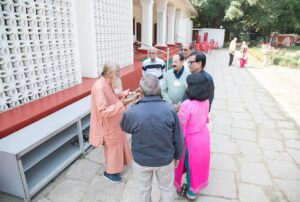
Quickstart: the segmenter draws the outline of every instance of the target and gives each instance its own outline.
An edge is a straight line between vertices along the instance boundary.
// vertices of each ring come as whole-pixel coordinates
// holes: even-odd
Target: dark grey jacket
[[[126,132],[132,135],[132,150],[134,161],[142,166],[155,167],[164,166],[170,164],[173,159],[180,159],[183,151],[183,136],[178,118],[173,106],[165,102],[158,96],[147,96],[138,101],[135,105],[131,106],[124,114],[121,123],[121,128]]]

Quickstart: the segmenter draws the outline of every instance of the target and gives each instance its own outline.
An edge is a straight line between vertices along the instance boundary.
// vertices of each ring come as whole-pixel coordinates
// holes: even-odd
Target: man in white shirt
[[[142,73],[144,76],[147,72],[147,74],[151,74],[157,77],[160,81],[161,84],[166,67],[165,69],[165,62],[161,59],[157,57],[157,49],[153,47],[151,47],[148,51],[148,56],[149,58],[143,61],[142,68]]]
[[[237,38],[235,37],[231,42],[228,50],[229,52],[230,59],[229,60],[229,66],[231,66],[233,61],[235,52],[236,50],[236,46]]]

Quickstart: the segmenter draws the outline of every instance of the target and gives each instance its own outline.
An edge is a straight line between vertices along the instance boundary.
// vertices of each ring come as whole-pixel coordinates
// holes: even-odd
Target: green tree
[[[225,15],[225,11],[226,11],[230,3],[230,0],[191,0],[191,2],[195,7],[198,12],[198,16],[194,19],[194,22],[195,26],[200,27],[205,27],[218,28],[223,24],[223,20]]]
[[[272,32],[289,33],[300,33],[300,0],[225,0],[191,0],[192,3],[200,14],[194,19],[194,24],[198,27],[208,27],[217,28],[222,25],[226,30],[236,34],[251,30],[258,32],[264,36],[269,36]]]

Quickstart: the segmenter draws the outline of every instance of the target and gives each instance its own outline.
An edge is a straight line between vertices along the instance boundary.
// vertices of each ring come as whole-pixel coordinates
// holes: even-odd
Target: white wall
[[[133,33],[132,29],[133,9],[132,0],[126,0],[121,1],[115,0],[77,0],[78,5],[77,8],[77,15],[79,31],[79,39],[81,55],[81,65],[83,76],[90,77],[98,77],[101,73],[105,62],[110,61],[118,63],[123,67],[133,64],[133,38],[132,40]]]
[[[86,0],[84,1],[80,0],[76,0],[76,13],[77,23],[79,28],[77,34],[79,39],[80,59],[81,63],[80,65],[83,77],[87,77],[94,78],[98,77],[97,62],[96,42],[95,33],[96,33],[95,28],[95,20],[94,5],[93,0]]]
[[[208,41],[212,40],[213,39],[214,41],[219,43],[219,47],[223,47],[224,43],[225,31],[225,29],[220,29],[206,28],[202,28],[204,29],[199,29],[198,33],[201,35],[201,41],[203,42],[204,37],[204,33],[207,32],[208,34]]]
[[[132,28],[133,10],[133,4],[132,0],[94,0],[95,24],[96,47],[97,53],[97,59],[98,73],[101,74],[103,66],[106,61],[110,61],[118,63],[123,67],[133,64],[133,42],[132,38],[133,34]]]
[[[140,6],[134,5],[133,6],[133,17],[135,17],[136,21],[137,22],[141,23],[142,19],[141,9]]]
[[[44,1],[37,2],[29,1],[16,0],[14,1],[0,1],[0,79],[0,112],[16,107],[19,105],[29,102],[75,85],[81,82],[81,73],[79,67],[80,60],[78,56],[77,36],[73,34],[77,32],[74,5],[72,0]]]

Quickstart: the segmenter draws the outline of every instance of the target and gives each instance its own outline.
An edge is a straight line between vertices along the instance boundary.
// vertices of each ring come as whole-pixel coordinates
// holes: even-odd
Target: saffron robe
[[[90,144],[96,147],[104,146],[104,154],[106,166],[106,172],[110,174],[121,173],[123,170],[125,165],[129,164],[132,160],[132,157],[129,145],[126,136],[122,130],[120,126],[120,122],[122,118],[125,107],[122,102],[119,100],[112,87],[103,77],[100,77],[93,86],[91,92],[91,109],[90,132],[90,139],[89,137]]]

